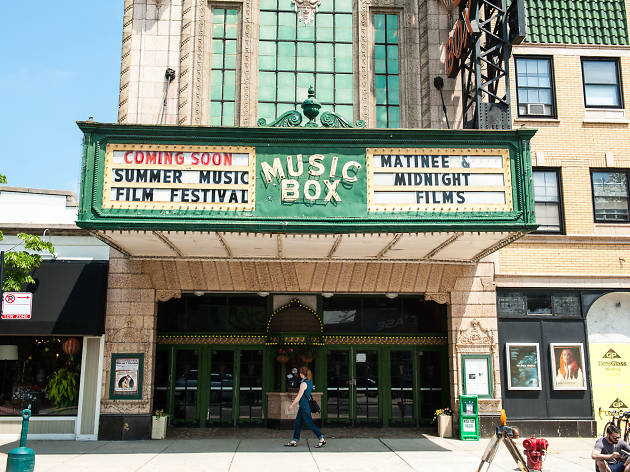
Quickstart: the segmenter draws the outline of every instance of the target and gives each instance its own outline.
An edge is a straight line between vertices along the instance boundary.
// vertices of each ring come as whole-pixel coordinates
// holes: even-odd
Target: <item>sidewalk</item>
[[[28,446],[36,452],[36,472],[139,471],[181,471],[246,472],[257,471],[290,472],[367,472],[371,471],[404,472],[412,471],[435,472],[449,471],[464,472],[475,472],[489,439],[477,441],[462,441],[425,435],[415,437],[412,431],[405,437],[328,438],[328,444],[322,449],[314,449],[316,441],[309,430],[296,449],[284,447],[282,439],[266,437],[267,430],[259,429],[260,438],[244,437],[230,437],[195,439],[171,439],[152,441],[29,441]],[[593,472],[593,461],[589,458],[595,438],[551,438],[548,457],[544,465],[544,472]],[[492,472],[513,472],[517,468],[506,448],[502,445],[491,467]],[[17,446],[16,442],[0,442],[0,470],[4,470],[8,451]],[[522,452],[522,438],[516,442]]]

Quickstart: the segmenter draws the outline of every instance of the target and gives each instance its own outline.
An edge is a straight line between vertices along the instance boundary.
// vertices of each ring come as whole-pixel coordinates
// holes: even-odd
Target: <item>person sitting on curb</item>
[[[630,445],[625,441],[620,439],[620,429],[614,425],[609,425],[606,430],[606,436],[599,438],[596,442],[591,455],[592,459],[595,460],[596,472],[630,472]]]

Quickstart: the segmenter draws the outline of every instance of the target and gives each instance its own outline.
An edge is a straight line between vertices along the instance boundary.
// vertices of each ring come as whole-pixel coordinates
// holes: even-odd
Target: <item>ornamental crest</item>
[[[314,20],[315,13],[317,12],[318,8],[321,3],[321,0],[290,0],[294,4],[295,10],[298,14],[298,20],[303,22],[306,26],[307,25]]]
[[[460,329],[458,333],[457,340],[457,345],[494,345],[493,334],[488,330],[481,327],[481,323],[477,320],[471,320],[470,327],[464,330]]]

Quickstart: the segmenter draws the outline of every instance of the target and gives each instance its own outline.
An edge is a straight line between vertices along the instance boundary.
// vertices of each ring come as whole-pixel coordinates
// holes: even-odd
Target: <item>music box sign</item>
[[[252,177],[255,164],[255,151],[253,147],[230,146],[183,146],[128,144],[113,143],[107,145],[104,182],[103,208],[174,209],[225,210],[254,210],[254,181]]]
[[[393,148],[367,149],[368,199],[368,208],[370,212],[382,211],[389,212],[411,211],[418,212],[437,212],[511,211],[513,206],[509,151],[505,149]]]
[[[164,145],[111,143],[107,145],[103,186],[103,208],[112,209],[234,211],[255,211],[256,216],[279,218],[313,218],[341,217],[364,218],[390,212],[504,212],[513,210],[512,187],[509,150],[505,148],[351,148],[283,146],[265,147]]]

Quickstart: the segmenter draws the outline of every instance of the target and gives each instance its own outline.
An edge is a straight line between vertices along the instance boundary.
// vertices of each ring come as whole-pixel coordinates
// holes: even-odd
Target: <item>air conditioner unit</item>
[[[527,114],[530,115],[545,115],[545,105],[541,103],[529,103],[531,104],[527,104]]]

